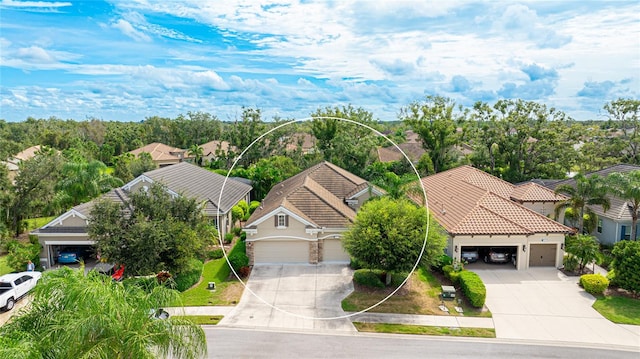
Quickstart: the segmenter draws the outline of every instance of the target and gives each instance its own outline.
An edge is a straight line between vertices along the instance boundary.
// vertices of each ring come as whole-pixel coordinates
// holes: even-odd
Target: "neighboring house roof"
[[[9,171],[17,171],[19,170],[19,166],[16,164],[12,162],[10,162],[0,161],[0,164],[5,165]]]
[[[287,145],[286,144],[286,149],[290,151],[297,149],[299,142],[301,142],[301,149],[303,153],[308,153],[312,151],[316,146],[316,137],[308,133],[294,133],[291,137],[291,139]]]
[[[20,152],[14,156],[13,157],[10,161],[16,163],[16,164],[20,161],[25,161],[34,157],[35,157],[36,153],[40,151],[41,150],[41,146],[39,145],[35,145],[37,146],[32,146]],[[19,161],[14,161],[17,160]]]
[[[398,147],[394,146],[384,147],[378,147],[378,161],[383,162],[400,161],[405,158],[402,153],[403,151],[412,162],[417,162],[424,153],[426,153],[421,144],[416,142],[407,142],[399,144],[398,143]]]
[[[632,213],[630,204],[624,199],[612,196],[609,196],[610,204],[610,208],[605,212],[601,205],[592,205],[588,207],[598,216],[612,219],[616,221],[632,221]],[[625,164],[618,164],[601,170],[592,172],[585,174],[586,177],[590,177],[595,175],[605,177],[612,173],[627,173],[633,171],[640,170],[640,166]],[[555,182],[549,185],[550,189],[554,190],[561,185],[568,185],[575,186],[575,179],[571,178]]]
[[[237,202],[245,197],[250,191],[252,186],[230,178],[225,181],[225,176],[220,175],[186,162],[182,162],[177,164],[161,168],[147,172],[122,187],[127,190],[136,183],[143,179],[164,184],[168,189],[176,193],[205,202],[204,213],[210,216],[216,216],[219,208],[221,213],[227,213]],[[221,189],[223,191],[221,199],[220,196]]]
[[[224,153],[228,153],[230,149],[232,151],[237,152],[237,147],[233,146],[227,141],[214,140],[201,145],[200,146],[203,150],[203,156],[205,157],[216,156],[218,151]]]
[[[156,142],[128,152],[136,156],[137,156],[144,152],[149,153],[151,156],[152,160],[156,162],[161,161],[181,161],[184,156],[186,150],[169,146],[161,143]]]
[[[337,166],[325,161],[310,168],[278,184],[273,187],[262,202],[260,207],[254,212],[247,222],[246,227],[250,227],[265,220],[264,216],[271,216],[276,209],[282,208],[298,216],[312,226],[319,228],[344,228],[355,219],[355,210],[344,202],[370,186],[367,181]]]
[[[570,233],[571,229],[555,221],[525,207],[511,200],[513,194],[531,193],[498,178],[470,166],[463,166],[423,178],[422,182],[425,187],[430,210],[441,225],[452,235],[501,235],[517,234],[530,235],[536,233]]]
[[[564,196],[556,193],[550,189],[533,182],[526,183],[515,186],[510,198],[513,200],[521,203],[526,202],[558,202],[568,199]]]

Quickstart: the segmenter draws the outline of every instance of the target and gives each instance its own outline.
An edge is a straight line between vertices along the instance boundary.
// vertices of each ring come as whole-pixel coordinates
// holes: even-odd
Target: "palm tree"
[[[607,178],[610,192],[614,195],[625,200],[631,212],[632,222],[631,239],[637,240],[637,225],[640,209],[640,169],[626,173],[612,173]]]
[[[202,147],[196,144],[195,144],[190,147],[189,151],[189,155],[194,156],[194,160],[195,162],[198,166],[202,166],[203,151]]]
[[[74,206],[88,201],[108,191],[112,188],[120,186],[124,183],[121,180],[108,174],[106,165],[96,159],[90,162],[69,162],[65,163],[62,169],[62,173],[63,179],[57,184],[58,193],[58,197],[63,207],[68,206]]]
[[[592,216],[596,215],[587,207],[590,205],[601,205],[606,213],[610,206],[610,202],[607,196],[607,188],[602,178],[598,176],[593,176],[587,177],[583,174],[579,174],[574,177],[575,181],[575,185],[567,184],[561,185],[556,188],[555,193],[566,195],[569,199],[559,202],[555,209],[555,218],[558,218],[560,213],[567,208],[572,208],[579,216],[579,233],[582,234],[584,230],[584,218],[585,212]]]
[[[34,291],[32,303],[27,309],[14,316],[11,322],[0,328],[0,357],[45,358],[200,358],[206,356],[206,339],[202,328],[187,320],[174,317],[166,319],[156,319],[150,314],[153,310],[174,302],[178,297],[179,293],[159,285],[144,289],[139,286],[112,281],[110,277],[92,271],[86,276],[83,268],[76,270],[66,268],[46,272]]]

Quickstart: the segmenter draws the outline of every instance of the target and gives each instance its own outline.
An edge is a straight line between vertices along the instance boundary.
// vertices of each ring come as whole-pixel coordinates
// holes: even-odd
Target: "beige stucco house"
[[[187,157],[186,150],[169,146],[161,143],[152,143],[129,152],[137,157],[142,153],[149,153],[153,161],[158,167],[162,167],[179,163],[183,161]]]
[[[328,162],[322,162],[274,186],[246,223],[243,229],[247,234],[246,243],[250,264],[271,263],[305,263],[316,264],[320,262],[339,262],[348,263],[350,259],[342,247],[341,240],[342,234],[355,219],[356,212],[366,200],[373,196],[381,195],[383,192],[363,179],[343,169]]]
[[[508,247],[516,257],[517,269],[526,269],[532,266],[545,266],[562,267],[564,252],[564,237],[573,230],[548,217],[557,202],[565,198],[544,187],[530,182],[519,187],[470,166],[462,166],[457,168],[426,177],[421,180],[426,190],[428,202],[428,207],[435,218],[446,230],[449,237],[446,252],[456,260],[460,261],[463,247],[476,247],[483,249],[490,247]]]
[[[160,183],[166,186],[168,191],[175,195],[181,195],[193,198],[200,202],[204,215],[216,224],[221,236],[230,231],[231,221],[231,208],[241,200],[249,201],[250,185],[228,178],[225,183],[225,177],[188,163],[183,162],[178,164],[157,169],[143,174],[121,187],[110,191],[101,197],[120,203],[126,203],[128,199],[128,193],[148,188],[154,183]],[[88,237],[87,228],[91,210],[96,202],[96,200],[76,206],[32,233],[38,237],[43,249],[40,256],[41,263],[46,266],[53,264],[59,250],[65,247],[74,246],[93,246],[94,242]]]

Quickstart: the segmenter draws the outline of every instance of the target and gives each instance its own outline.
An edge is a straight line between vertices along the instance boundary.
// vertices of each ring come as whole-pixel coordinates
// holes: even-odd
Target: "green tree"
[[[31,260],[35,263],[39,263],[39,256],[41,248],[40,244],[37,241],[28,243],[23,243],[17,240],[11,240],[6,243],[7,257],[7,265],[15,271],[22,271],[26,270],[27,263]]]
[[[607,178],[607,182],[609,187],[609,191],[614,195],[626,201],[632,216],[632,220],[631,239],[636,240],[638,239],[637,228],[638,218],[640,210],[640,169],[626,173],[612,173]]]
[[[101,161],[94,160],[89,162],[68,162],[63,165],[61,176],[62,178],[57,185],[57,190],[63,194],[59,197],[62,203],[63,207],[69,207],[84,203],[108,191],[112,188],[122,186],[123,182],[119,179],[108,174],[106,166]]]
[[[614,283],[618,286],[634,293],[640,296],[640,241],[620,241],[614,245],[612,252],[614,258],[611,265],[615,274],[614,279]]]
[[[622,138],[619,138],[621,144],[624,144],[619,155],[624,162],[636,164],[640,164],[640,100],[636,99],[626,99],[620,98],[604,105],[604,109],[608,112],[609,117],[615,125],[617,129],[621,130],[623,134]]]
[[[574,237],[567,240],[567,244],[566,251],[571,254],[575,256],[579,261],[579,271],[583,272],[586,265],[592,262],[597,258],[599,251],[599,244],[594,236],[588,235],[578,235]]]
[[[397,200],[387,197],[381,197],[369,201],[364,204],[356,216],[355,222],[343,235],[343,248],[365,268],[382,270],[387,272],[387,285],[391,278],[390,272],[404,272],[412,269],[421,253],[427,228],[428,214],[426,208],[418,206],[406,199]],[[429,266],[437,262],[446,244],[446,237],[435,221],[431,217],[426,247],[421,259],[421,264]]]
[[[199,166],[202,166],[203,152],[203,148],[196,144],[193,144],[188,151],[189,155],[194,156],[195,163]]]
[[[401,110],[400,118],[408,123],[412,128],[420,137],[422,141],[422,145],[429,155],[433,164],[433,168],[436,173],[440,172],[452,167],[457,158],[453,150],[455,145],[459,143],[456,124],[464,118],[463,113],[455,113],[456,105],[454,101],[450,99],[438,96],[427,96],[424,102],[414,102]]]
[[[115,165],[114,176],[120,179],[124,182],[129,182],[143,173],[152,170],[156,168],[156,165],[153,161],[150,154],[146,153],[142,153],[136,157],[130,153],[126,153],[116,158]]]
[[[578,174],[574,177],[575,181],[575,185],[567,184],[559,186],[555,189],[555,193],[566,195],[568,199],[558,203],[555,208],[555,218],[559,218],[560,213],[567,208],[572,208],[578,215],[579,225],[578,229],[580,234],[584,233],[584,215],[588,212],[590,216],[597,216],[587,207],[590,205],[601,205],[604,211],[608,210],[610,206],[610,202],[607,196],[607,188],[602,178],[598,176],[591,176],[587,177],[582,174]]]
[[[202,358],[206,356],[206,337],[201,327],[185,319],[170,317],[164,320],[154,318],[149,314],[154,310],[173,303],[179,298],[178,293],[159,285],[147,292],[138,287],[112,281],[110,277],[92,271],[85,275],[83,270],[63,269],[45,272],[41,280],[34,290],[31,304],[13,318],[11,322],[0,328],[0,355],[9,358],[167,358]]]
[[[183,196],[172,197],[163,185],[153,184],[148,191],[138,191],[130,194],[130,199],[121,206],[109,200],[100,200],[91,211],[88,229],[89,237],[96,242],[97,249],[101,255],[113,262],[124,264],[128,275],[147,275],[164,270],[177,275],[189,267],[189,260],[201,253],[204,247],[213,239],[205,235],[204,222],[199,204],[194,200]]]
[[[59,178],[63,162],[63,158],[52,150],[45,149],[31,159],[19,163],[20,170],[15,180],[15,184],[11,202],[8,207],[8,212],[10,228],[18,235],[22,232],[22,220],[34,216],[46,214],[49,207],[55,194],[54,188]]]
[[[256,199],[263,199],[269,191],[275,184],[279,183],[292,176],[300,172],[300,170],[295,164],[291,158],[283,156],[274,156],[261,159],[249,167],[248,172],[248,178],[251,180]]]

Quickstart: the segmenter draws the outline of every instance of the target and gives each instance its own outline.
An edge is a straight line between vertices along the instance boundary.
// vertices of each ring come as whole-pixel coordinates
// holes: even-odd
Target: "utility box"
[[[454,299],[456,290],[455,289],[453,286],[443,286],[445,285],[441,286],[442,290],[442,298],[445,299]]]

